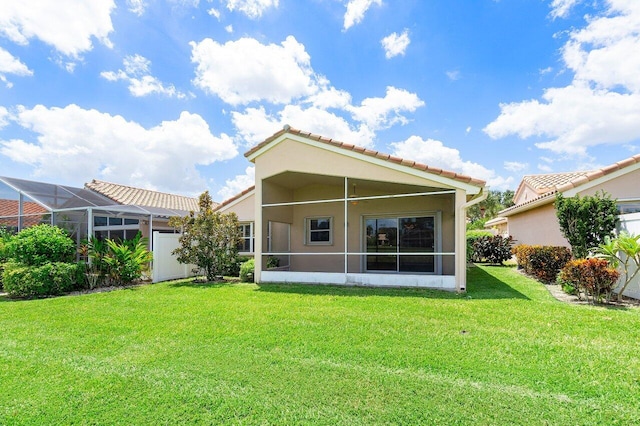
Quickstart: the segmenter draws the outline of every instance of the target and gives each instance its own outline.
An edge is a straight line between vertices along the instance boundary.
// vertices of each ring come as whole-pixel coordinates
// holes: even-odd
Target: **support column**
[[[255,212],[254,223],[255,228],[254,257],[254,262],[255,266],[254,273],[254,281],[257,283],[261,282],[262,260],[263,246],[265,238],[264,232],[265,228],[263,222],[263,196],[262,179],[259,175],[255,176],[254,203]]]
[[[457,188],[455,195],[455,276],[456,292],[466,292],[466,268],[467,264],[466,259],[466,212],[465,208],[466,200],[466,191]]]

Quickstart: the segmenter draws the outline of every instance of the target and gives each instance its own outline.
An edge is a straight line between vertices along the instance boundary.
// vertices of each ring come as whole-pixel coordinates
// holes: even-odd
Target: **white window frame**
[[[305,227],[305,245],[333,245],[333,237],[334,221],[333,216],[313,216],[311,217],[306,217],[304,225]],[[329,229],[327,230],[324,229],[320,230],[311,230],[311,223],[315,220],[328,220],[329,224]],[[311,241],[311,234],[315,232],[326,232],[329,231],[329,241]]]
[[[241,227],[242,231],[242,240],[244,241],[248,238],[250,243],[249,245],[250,251],[246,252],[247,251],[239,251],[239,254],[250,254],[254,253],[255,248],[254,247],[254,241],[255,243],[254,234],[254,223],[252,222],[247,222],[243,223],[240,223],[239,226]],[[250,235],[249,237],[245,237],[244,231],[244,227],[247,227],[245,226],[249,226],[250,230]],[[244,248],[244,243],[243,246]]]

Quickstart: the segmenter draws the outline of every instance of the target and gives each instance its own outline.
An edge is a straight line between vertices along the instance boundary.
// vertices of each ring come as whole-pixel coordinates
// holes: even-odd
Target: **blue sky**
[[[493,190],[515,189],[523,175],[602,167],[636,154],[640,145],[640,2],[634,0],[78,0],[0,2],[0,175],[80,186],[93,178],[175,193],[198,194],[207,188],[218,202],[253,184],[253,169],[243,152],[286,125],[487,180]]]

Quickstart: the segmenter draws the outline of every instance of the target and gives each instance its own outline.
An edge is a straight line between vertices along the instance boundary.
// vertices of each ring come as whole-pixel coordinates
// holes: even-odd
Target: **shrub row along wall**
[[[546,283],[554,283],[559,272],[567,263],[571,258],[571,252],[567,247],[555,246],[544,246],[518,245],[512,250],[517,259],[518,267],[523,269],[526,273]]]

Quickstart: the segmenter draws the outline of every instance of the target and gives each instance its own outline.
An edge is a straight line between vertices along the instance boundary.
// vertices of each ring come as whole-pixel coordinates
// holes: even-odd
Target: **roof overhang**
[[[469,182],[452,178],[434,173],[427,170],[421,170],[409,165],[416,162],[409,162],[401,159],[397,159],[398,161],[391,160],[389,156],[382,158],[376,156],[364,154],[364,150],[348,149],[341,146],[328,143],[294,133],[292,133],[285,129],[275,134],[273,138],[267,139],[264,143],[249,151],[246,155],[247,159],[252,162],[263,154],[276,146],[286,140],[290,140],[334,153],[407,174],[429,180],[435,183],[454,189],[459,189],[463,190],[470,195],[477,195],[483,192],[484,185],[468,183],[474,180],[469,177]]]

